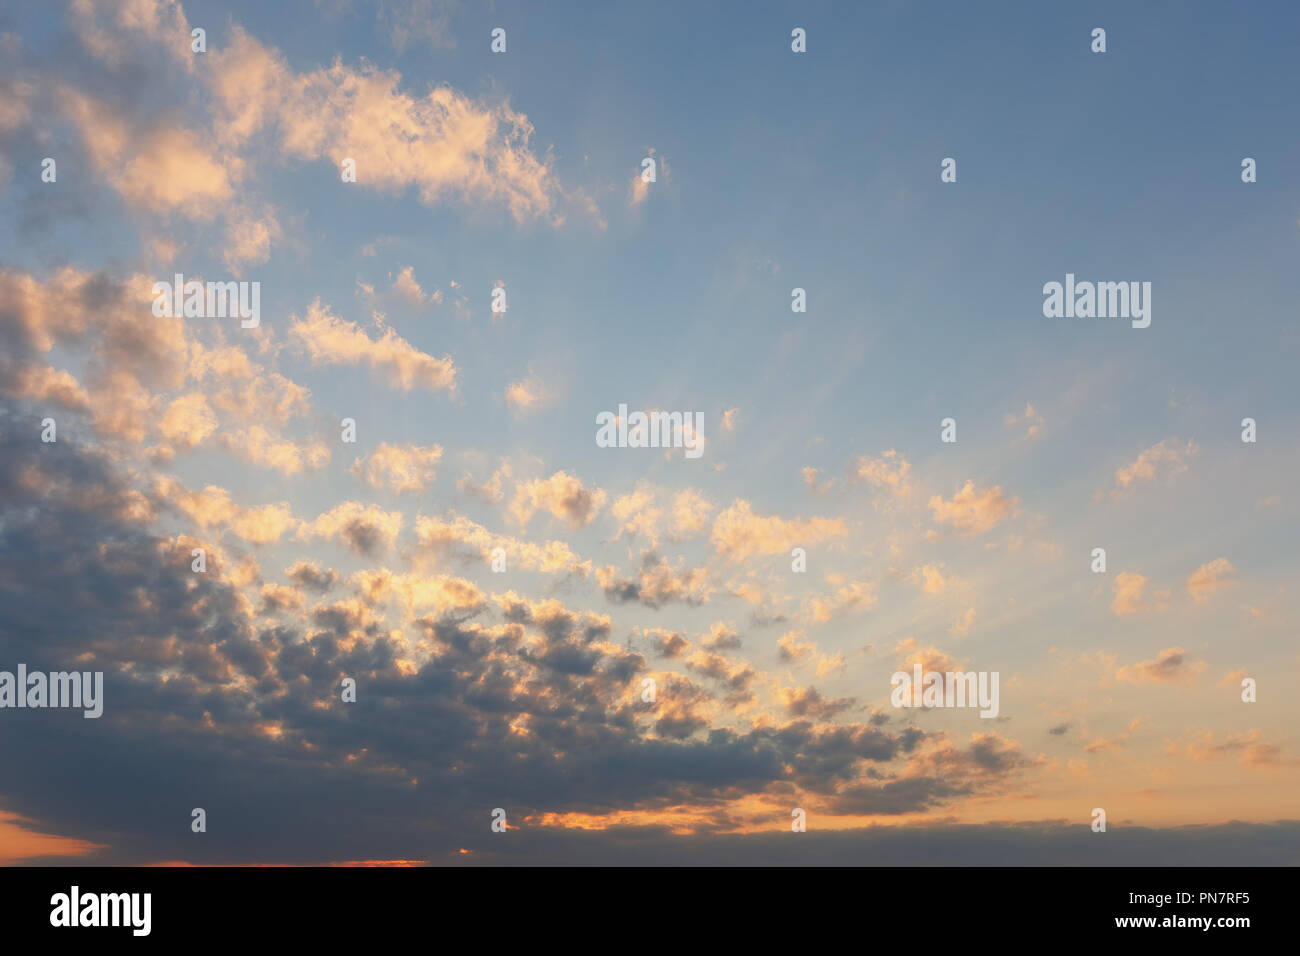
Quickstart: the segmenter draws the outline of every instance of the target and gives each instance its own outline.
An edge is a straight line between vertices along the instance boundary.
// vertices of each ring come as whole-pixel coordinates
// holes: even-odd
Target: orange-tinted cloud
[[[847,527],[843,518],[784,519],[777,516],[765,516],[754,513],[748,501],[738,498],[714,520],[711,536],[712,542],[718,553],[734,561],[742,561],[755,556],[787,553],[796,546],[806,547],[831,538],[847,535]]]
[[[386,328],[380,338],[373,339],[354,323],[338,318],[317,300],[310,305],[306,318],[296,318],[289,330],[289,335],[303,346],[314,364],[368,365],[379,379],[404,391],[420,388],[455,392],[457,369],[450,357],[436,358],[417,349],[390,328]]]
[[[1206,604],[1214,594],[1232,584],[1231,578],[1236,574],[1236,569],[1227,558],[1221,557],[1204,564],[1191,574],[1187,582],[1187,590],[1197,605]]]
[[[1182,647],[1170,647],[1160,651],[1154,659],[1120,667],[1115,673],[1115,680],[1137,684],[1168,683],[1189,681],[1206,668],[1206,663],[1192,659]]]
[[[986,532],[1013,513],[1018,504],[1018,499],[1005,497],[1000,486],[991,486],[977,493],[973,481],[968,480],[951,500],[945,500],[940,496],[932,496],[929,503],[936,524],[950,524],[961,535],[976,535]]]

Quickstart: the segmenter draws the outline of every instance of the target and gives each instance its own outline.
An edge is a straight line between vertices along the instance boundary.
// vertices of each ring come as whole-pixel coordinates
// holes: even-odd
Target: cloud
[[[283,502],[256,507],[246,507],[236,504],[226,489],[210,484],[200,491],[190,490],[173,477],[161,476],[155,480],[152,493],[159,505],[172,508],[184,514],[201,528],[224,527],[237,536],[252,543],[263,544],[277,541],[298,524],[287,503]]]
[[[556,518],[564,520],[572,529],[580,528],[594,520],[606,501],[606,493],[598,488],[587,489],[580,480],[564,471],[557,471],[550,478],[522,481],[516,485],[515,497],[510,507],[510,514],[520,526],[526,526],[538,511],[546,511]]]
[[[419,549],[436,555],[456,557],[484,563],[492,562],[494,550],[500,549],[506,556],[508,569],[530,570],[550,574],[569,574],[585,577],[591,574],[592,562],[580,559],[565,542],[553,540],[541,544],[493,533],[465,516],[452,513],[442,518],[420,515],[415,522]]]
[[[820,679],[842,673],[848,665],[841,651],[832,656],[823,656],[819,659],[816,670],[816,676]]]
[[[337,583],[339,576],[333,569],[322,570],[316,563],[303,560],[297,562],[285,571],[286,576],[301,588],[319,593],[324,593],[331,589]]]
[[[818,720],[827,720],[849,709],[856,704],[852,698],[826,699],[814,687],[790,687],[777,689],[777,698],[786,713],[793,717],[807,717]]]
[[[437,467],[443,455],[443,449],[441,445],[421,446],[410,444],[391,444],[384,442],[365,459],[356,458],[352,467],[352,473],[363,477],[371,488],[387,488],[397,493],[424,492],[436,478]]]
[[[935,647],[921,648],[915,639],[909,637],[897,645],[892,652],[897,658],[898,669],[911,672],[916,665],[920,665],[923,673],[934,672],[946,673],[960,671],[964,662]]]
[[[973,481],[968,480],[960,491],[947,501],[940,496],[932,496],[929,502],[935,524],[949,524],[961,535],[978,535],[988,531],[1014,512],[1018,504],[1018,499],[1005,497],[1000,486],[991,486],[977,493]]]
[[[1120,667],[1115,674],[1116,681],[1138,684],[1168,683],[1194,680],[1195,676],[1205,670],[1206,666],[1205,662],[1192,659],[1182,647],[1171,647],[1160,651],[1155,659]]]
[[[273,244],[282,240],[283,233],[274,209],[267,206],[257,211],[247,207],[237,207],[229,217],[225,234],[225,246],[222,253],[224,263],[238,276],[242,274],[243,267],[251,265],[256,266],[264,264],[270,259]]]
[[[159,426],[162,435],[173,445],[182,449],[190,449],[201,444],[217,430],[217,420],[205,396],[200,393],[191,393],[175,400],[168,406],[161,419]]]
[[[863,456],[858,459],[852,471],[852,477],[858,481],[866,483],[885,492],[893,498],[905,499],[911,496],[913,490],[910,480],[911,464],[893,449],[888,449],[877,458]]]
[[[402,268],[395,277],[389,272],[390,286],[386,293],[375,294],[374,287],[358,280],[358,286],[364,299],[371,303],[396,302],[417,310],[425,308],[430,305],[440,305],[444,298],[442,292],[436,288],[433,292],[426,292],[415,277],[413,267],[408,265]],[[373,248],[369,254],[374,254]]]
[[[65,266],[43,282],[27,274],[0,269],[0,392],[13,396],[47,395],[73,407],[85,407],[99,436],[137,445],[158,432],[169,402],[158,390],[178,390],[186,383],[187,357],[191,344],[183,319],[149,316],[151,279],[137,274],[122,281]],[[187,398],[164,419],[178,440],[206,438],[212,432],[200,398]],[[73,357],[85,358],[79,377],[49,369],[40,357],[57,346]]]
[[[802,469],[802,476],[805,484],[812,495],[824,497],[835,484],[834,479],[824,483],[819,483],[819,470],[814,467],[807,466]]]
[[[210,384],[215,391],[209,391],[210,402],[231,420],[253,423],[255,429],[271,438],[271,434],[263,425],[283,426],[295,419],[308,417],[311,411],[310,390],[288,379],[280,373],[252,368],[245,374],[232,363],[221,362],[209,371],[216,380]],[[245,437],[251,442],[257,442],[256,431]],[[223,350],[223,357],[233,352],[243,353],[238,350]]]
[[[662,510],[655,506],[655,492],[647,483],[639,483],[633,492],[615,498],[610,508],[611,513],[619,524],[618,538],[625,534],[644,538],[654,548],[658,543],[658,529],[663,517]]]
[[[363,62],[354,68],[336,60],[332,65],[309,72],[294,72],[280,52],[262,44],[236,25],[226,49],[212,51],[209,81],[219,112],[218,128],[237,144],[262,132],[271,138],[283,159],[328,161],[338,169],[346,157],[356,162],[356,187],[396,194],[412,187],[427,206],[449,199],[504,206],[518,222],[547,218],[557,225],[564,219],[556,206],[564,196],[547,156],[540,158],[532,150],[533,125],[504,101],[489,106],[442,85],[420,97],[401,91],[402,74]]]
[[[1018,744],[994,734],[972,734],[969,748],[964,749],[947,740],[937,738],[912,755],[904,772],[882,782],[870,781],[856,782],[839,790],[829,809],[833,813],[896,815],[919,812],[978,790],[989,792],[1005,787],[1014,774],[1026,764]]]
[[[14,712],[21,730],[0,736],[0,762],[31,767],[52,752],[76,766],[101,760],[118,771],[98,779],[92,796],[55,786],[42,774],[11,775],[4,784],[6,811],[26,818],[33,830],[106,846],[94,862],[314,862],[377,859],[453,860],[468,845],[482,860],[497,852],[474,807],[508,805],[515,820],[558,809],[592,819],[600,832],[524,826],[509,859],[564,860],[711,860],[772,859],[765,834],[736,832],[720,844],[721,829],[771,819],[770,799],[787,806],[792,794],[827,813],[910,814],[999,793],[1026,764],[1013,742],[978,734],[962,747],[905,727],[895,733],[875,723],[812,724],[840,703],[796,687],[782,703],[809,716],[742,729],[719,725],[712,693],[677,675],[660,681],[659,705],[639,723],[633,705],[645,659],[610,643],[609,618],[511,594],[489,598],[465,579],[371,570],[351,579],[361,594],[430,614],[395,628],[379,606],[346,596],[318,605],[302,620],[262,626],[230,577],[190,573],[188,551],[125,522],[123,508],[83,510],[89,488],[97,502],[126,498],[117,463],[69,444],[60,458],[43,457],[60,476],[33,489],[17,478],[43,450],[0,417],[0,651],[6,660],[77,660],[84,669],[105,669],[109,704],[102,722],[44,720],[39,712]],[[194,792],[225,792],[228,812],[241,822],[224,842],[197,844],[156,821]],[[701,651],[682,660],[734,709],[752,697],[761,679],[749,664]],[[671,807],[704,808],[682,839],[657,826],[609,827],[619,814]],[[995,831],[1024,859],[1050,859],[1066,843],[1024,826]],[[820,845],[807,862],[835,860],[841,841],[890,839],[873,831],[847,831]],[[287,572],[302,586],[330,587],[331,573],[306,563]],[[365,827],[337,827],[339,806],[370,808]],[[336,688],[345,674],[365,689],[356,706],[339,703]],[[894,853],[902,860],[929,832],[908,827]],[[976,827],[982,839],[963,852],[978,863],[990,830]],[[384,719],[356,722],[352,706],[374,708]],[[1204,858],[1204,843],[1167,853]],[[947,853],[966,837],[945,829]]]
[[[976,613],[974,608],[968,608],[962,617],[949,628],[949,633],[955,636],[963,636],[968,633],[973,623]]]
[[[714,510],[714,505],[698,491],[688,488],[674,494],[640,480],[632,492],[615,498],[609,510],[620,526],[615,540],[625,535],[642,539],[652,548],[656,548],[665,529],[670,540],[676,542],[687,540],[709,527],[709,519]]]
[[[1133,462],[1115,471],[1115,483],[1111,491],[1112,497],[1119,497],[1131,492],[1143,483],[1154,483],[1163,478],[1166,483],[1178,475],[1188,470],[1187,460],[1197,453],[1198,448],[1194,442],[1188,441],[1180,448],[1178,439],[1165,439],[1142,451]]]
[[[1098,738],[1085,745],[1083,749],[1087,753],[1093,754],[1098,753],[1115,752],[1123,749],[1124,744],[1104,738]]]
[[[681,569],[680,560],[677,566],[670,565],[666,560],[652,550],[643,552],[641,566],[630,576],[621,576],[616,567],[608,566],[596,570],[596,580],[609,600],[619,603],[638,602],[650,608],[659,608],[670,603],[681,603],[696,606],[707,603],[715,589],[710,585],[708,572],[703,568]]]
[[[1234,583],[1231,579],[1236,573],[1236,569],[1227,558],[1221,557],[1204,564],[1189,576],[1187,583],[1187,590],[1196,605],[1205,605],[1214,594]]]
[[[15,398],[24,398],[55,405],[71,411],[91,411],[91,400],[88,394],[70,373],[35,363],[20,365],[12,369],[3,385],[7,394]]]
[[[288,333],[303,346],[314,364],[368,365],[378,378],[405,391],[417,388],[455,392],[457,369],[449,357],[437,358],[419,351],[389,327],[378,340],[373,339],[355,324],[332,315],[317,299],[311,304],[305,318],[295,318]]]
[[[1296,761],[1285,761],[1279,746],[1262,740],[1262,733],[1258,728],[1248,731],[1229,735],[1221,742],[1216,742],[1213,734],[1208,732],[1203,737],[1188,744],[1186,750],[1188,757],[1199,762],[1209,762],[1231,755],[1240,755],[1240,765],[1248,767],[1271,767]]]
[[[1110,607],[1117,616],[1127,616],[1147,610],[1144,594],[1148,579],[1139,573],[1124,572],[1116,575],[1113,584],[1114,598]]]
[[[236,346],[224,345],[210,347],[193,340],[189,345],[189,361],[187,373],[196,382],[209,378],[219,381],[237,381],[243,386],[258,374],[258,369],[244,350]],[[305,388],[300,398],[305,402]]]
[[[813,619],[817,622],[827,622],[848,611],[862,611],[874,607],[878,601],[873,584],[869,582],[849,581],[837,588],[829,597],[812,599],[811,606]]]
[[[403,517],[400,511],[384,511],[378,507],[354,501],[347,501],[320,515],[314,521],[302,523],[295,536],[300,540],[309,540],[314,537],[336,538],[352,550],[362,555],[373,556],[392,546],[403,524]]]
[[[940,566],[928,564],[914,570],[913,578],[927,594],[937,595],[943,593],[948,586],[949,580],[944,578]]]
[[[657,657],[673,659],[683,657],[692,645],[680,633],[657,628],[652,628],[645,631],[646,635],[651,638]]]
[[[710,539],[719,554],[734,561],[742,561],[755,556],[788,553],[795,546],[809,546],[831,538],[847,535],[847,528],[843,518],[782,519],[776,516],[764,516],[754,513],[748,501],[738,498],[714,520]]]
[[[709,527],[709,519],[715,507],[701,492],[688,488],[677,493],[673,499],[669,522],[669,533],[676,539],[690,538]]]
[[[630,206],[634,208],[644,203],[650,194],[652,184],[644,178],[647,169],[638,163],[638,168],[634,173],[628,189],[628,199]],[[656,183],[660,178],[667,180],[669,171],[666,161],[662,156],[656,157],[654,148],[647,148],[647,155],[655,160],[656,166]]]
[[[33,829],[29,820],[0,810],[0,865],[7,866],[18,865],[46,859],[85,857],[93,853],[109,849],[108,845],[43,833]]]
[[[223,435],[221,444],[235,455],[256,465],[278,471],[286,476],[319,469],[330,460],[330,448],[321,441],[299,443],[274,436],[265,429],[256,425],[248,428]]]
[[[1022,414],[1008,413],[1004,416],[1005,425],[1009,428],[1018,426],[1024,429],[1026,437],[1035,437],[1042,432],[1043,418],[1037,412],[1031,402],[1027,404]]]
[[[664,692],[657,699],[654,717],[654,732],[662,738],[677,740],[684,740],[709,727],[712,696],[691,681],[675,674],[664,675],[661,681]]]
[[[478,498],[489,504],[499,504],[505,497],[504,482],[513,478],[513,470],[509,462],[502,462],[501,466],[496,470],[488,481],[481,484],[476,484],[471,474],[467,473],[457,482],[457,488],[471,498]]]
[[[719,653],[700,650],[686,660],[685,665],[688,669],[721,685],[726,692],[728,705],[735,706],[751,701],[753,696],[750,690],[758,675],[755,669],[748,663],[727,657]]]
[[[410,615],[431,609],[436,617],[480,610],[488,603],[487,595],[474,583],[464,578],[450,575],[429,576],[412,573],[393,572],[385,568],[361,572],[356,576],[369,603],[378,603],[396,597]]]
[[[717,650],[740,649],[742,641],[738,633],[730,626],[722,622],[715,622],[707,633],[701,637],[700,643],[703,648],[710,650]]]
[[[301,611],[305,605],[304,596],[298,591],[292,588],[272,583],[266,583],[262,589],[262,602],[261,609],[263,613],[273,613],[285,611]]]
[[[521,415],[539,409],[551,396],[539,378],[532,374],[525,379],[512,383],[506,388],[505,397],[508,406],[517,414]]]
[[[132,129],[108,104],[66,85],[57,91],[61,110],[78,129],[95,168],[133,209],[153,215],[179,214],[198,220],[209,220],[224,209],[224,204],[234,196],[233,182],[238,176],[238,161],[228,168],[218,160],[229,155],[197,131],[160,122],[152,128]]]
[[[190,28],[180,3],[175,0],[135,0],[129,3],[120,3],[113,0],[71,0],[68,21],[84,48],[98,59],[112,66],[122,66],[132,61],[142,48],[164,51],[181,64],[193,70],[188,41]]]
[[[802,640],[804,634],[800,631],[788,631],[778,641],[778,655],[783,661],[797,662],[817,654],[817,646],[814,642]]]

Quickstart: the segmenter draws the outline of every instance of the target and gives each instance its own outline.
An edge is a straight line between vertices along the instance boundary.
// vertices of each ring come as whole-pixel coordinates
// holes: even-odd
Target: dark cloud
[[[301,588],[323,594],[335,586],[338,580],[338,573],[332,569],[326,569],[322,571],[318,564],[306,561],[299,561],[286,570],[286,576]]]
[[[348,546],[358,553],[368,557],[376,557],[382,551],[386,541],[385,531],[377,522],[366,517],[357,517],[347,521],[341,529],[339,533]]]
[[[690,647],[690,643],[677,632],[656,633],[653,638],[656,654],[663,658],[681,658]]]
[[[742,645],[742,639],[738,633],[726,625],[718,624],[706,635],[701,640],[701,646],[714,650],[730,650],[739,649]]]
[[[1106,835],[1092,833],[1086,823],[1049,822],[1029,824],[895,826],[817,832],[818,814],[808,814],[808,832],[791,836],[789,814],[772,820],[772,832],[746,835],[697,833],[685,837],[661,827],[619,827],[598,832],[523,830],[511,834],[509,847],[488,837],[475,840],[472,854],[443,857],[431,862],[467,865],[564,864],[664,866],[864,866],[877,867],[962,866],[1150,866],[1155,861],[1168,866],[1293,866],[1300,862],[1300,822],[1289,821],[1267,824],[1242,823],[1161,829],[1111,826]]]
[[[41,773],[13,773],[0,785],[0,805],[44,830],[108,844],[112,860],[324,860],[357,857],[436,857],[471,840],[497,805],[524,819],[548,812],[606,813],[631,808],[720,806],[737,795],[801,785],[830,794],[867,762],[886,762],[914,748],[923,735],[910,728],[893,735],[867,725],[829,729],[804,722],[743,732],[711,726],[703,714],[712,694],[680,675],[660,686],[660,707],[638,700],[645,658],[611,643],[608,619],[569,610],[558,602],[502,601],[502,613],[427,616],[416,623],[432,653],[415,674],[398,666],[398,648],[364,602],[342,598],[313,608],[293,626],[260,623],[216,559],[204,575],[191,571],[189,539],[158,537],[134,521],[131,488],[113,460],[72,440],[41,444],[31,409],[6,405],[0,421],[0,661],[105,671],[105,715],[96,721],[60,711],[5,711],[0,762]],[[706,652],[693,665],[730,696],[747,693],[753,669]],[[318,589],[335,583],[328,573],[295,564],[290,578]],[[208,811],[209,838],[189,832],[189,812],[196,806]],[[357,702],[344,705],[339,692],[344,676],[357,680]],[[648,720],[660,736],[643,735]]]
[[[784,694],[784,702],[788,714],[797,717],[811,717],[821,719],[827,719],[854,706],[855,702],[852,698],[835,699],[833,700],[824,698],[819,691],[811,687],[792,688]]]
[[[674,602],[694,607],[707,603],[710,592],[707,582],[708,574],[703,568],[677,569],[654,550],[642,551],[640,566],[632,576],[620,576],[613,566],[597,569],[596,579],[608,600],[617,603],[638,603],[656,610]]]

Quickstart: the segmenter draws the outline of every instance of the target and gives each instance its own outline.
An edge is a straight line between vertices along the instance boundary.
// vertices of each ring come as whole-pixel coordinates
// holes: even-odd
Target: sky
[[[276,4],[74,0],[0,10],[0,669],[103,672],[103,713],[0,706],[0,863],[538,863],[1235,864],[1300,862],[1297,541],[1300,139],[1288,117],[1300,54],[1300,13],[1291,4],[540,4],[341,0]],[[1149,282],[1149,322],[1045,315],[1046,284]],[[683,448],[602,447],[596,421],[619,410],[700,414],[698,457]],[[257,283],[259,317],[155,314],[155,284],[185,281]],[[897,706],[894,674],[997,674],[997,709]]]

